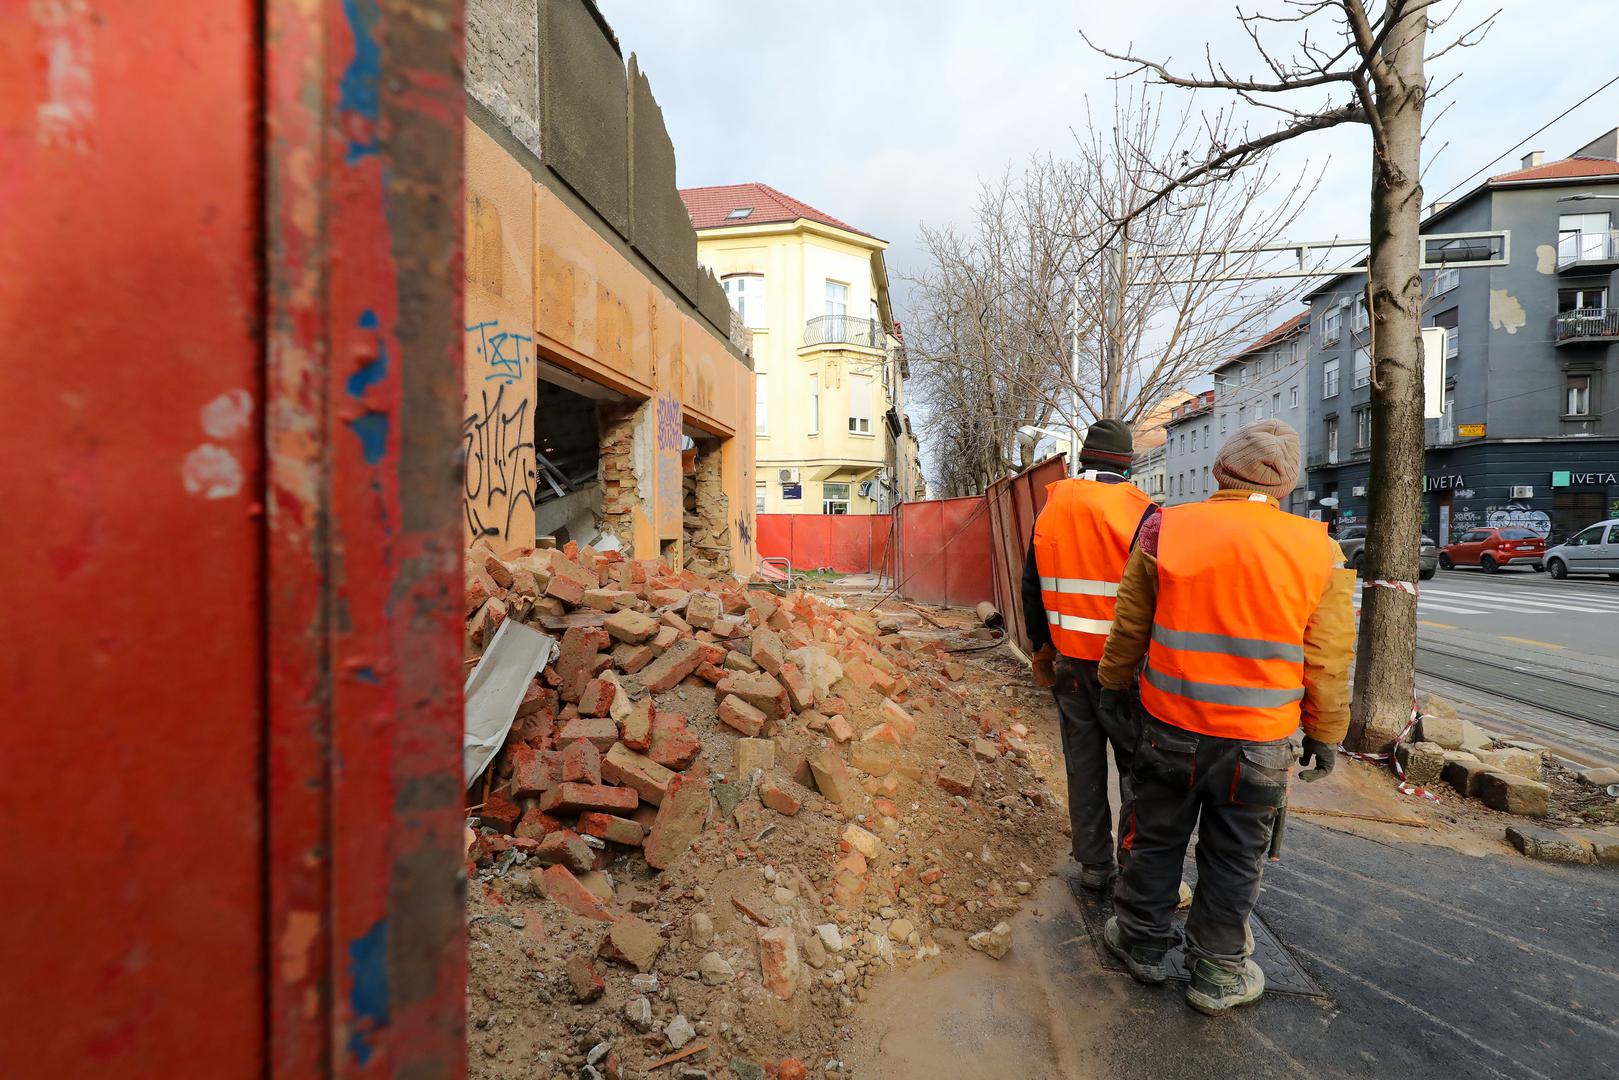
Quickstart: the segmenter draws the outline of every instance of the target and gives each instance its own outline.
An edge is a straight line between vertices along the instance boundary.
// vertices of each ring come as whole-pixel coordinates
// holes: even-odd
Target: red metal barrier
[[[914,601],[952,606],[971,606],[994,597],[992,570],[989,559],[990,541],[989,524],[984,497],[973,497],[905,503],[897,509],[899,554],[897,570],[900,594]]]
[[[827,568],[843,573],[881,573],[887,568],[889,532],[893,526],[891,515],[762,514],[757,516],[756,544],[759,556],[788,557],[796,571]]]
[[[1028,652],[1031,646],[1023,625],[1021,579],[1036,519],[1047,498],[1046,487],[1066,476],[1066,456],[1058,455],[992,485],[986,494],[991,526],[990,558],[994,572],[994,604],[1005,618],[1008,631],[1019,647]]]
[[[456,1077],[464,1072],[461,750],[460,279],[462,104],[458,0],[426,0],[415,7],[334,0],[83,0],[73,3],[0,4],[0,416],[0,489],[9,517],[0,552],[0,756],[7,784],[0,798],[0,885],[9,933],[0,934],[0,1077]]]

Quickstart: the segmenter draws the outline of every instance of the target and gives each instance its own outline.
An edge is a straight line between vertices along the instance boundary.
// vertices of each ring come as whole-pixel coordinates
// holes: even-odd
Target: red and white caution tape
[[[1408,738],[1422,717],[1413,697],[1411,716],[1405,727],[1391,745],[1390,750],[1384,753],[1369,753],[1349,751],[1340,746],[1340,752],[1346,756],[1358,760],[1382,763],[1389,762],[1397,778],[1397,789],[1404,794],[1421,797],[1437,803],[1437,797],[1423,787],[1408,782],[1405,778],[1405,771],[1398,758],[1396,752],[1399,745]],[[1411,583],[1384,583],[1387,584],[1408,585]]]
[[[1407,593],[1414,596],[1418,594],[1418,587],[1415,582],[1394,580],[1368,579],[1362,581],[1362,588],[1374,588],[1379,587],[1388,588]]]

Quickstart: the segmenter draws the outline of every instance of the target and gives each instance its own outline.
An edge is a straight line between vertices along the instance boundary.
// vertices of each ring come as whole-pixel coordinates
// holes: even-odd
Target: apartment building
[[[1446,245],[1460,256],[1455,265],[1424,272],[1424,326],[1444,329],[1441,417],[1428,421],[1423,503],[1426,527],[1442,544],[1461,529],[1512,524],[1559,536],[1619,511],[1619,381],[1612,368],[1619,332],[1619,312],[1612,302],[1613,273],[1619,269],[1619,132],[1616,128],[1563,159],[1547,162],[1539,151],[1525,156],[1519,169],[1490,178],[1452,202],[1434,205],[1423,222],[1423,233],[1462,236]],[[1306,296],[1315,315],[1310,363],[1308,483],[1321,516],[1347,522],[1365,519],[1370,479],[1371,399],[1370,321],[1365,306],[1365,276],[1355,273],[1329,279]],[[1429,258],[1434,261],[1440,242],[1429,241]]]
[[[755,384],[756,510],[761,513],[885,513],[900,501],[915,499],[923,488],[914,435],[905,412],[906,357],[892,317],[884,253],[887,242],[761,182],[681,190],[698,235],[698,260],[717,275],[742,322],[752,333]]]

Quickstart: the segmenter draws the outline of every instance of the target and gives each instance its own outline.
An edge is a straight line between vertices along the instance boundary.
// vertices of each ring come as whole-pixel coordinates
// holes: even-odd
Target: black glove
[[[1131,696],[1127,691],[1114,690],[1102,687],[1099,695],[1097,709],[1105,726],[1114,730],[1124,730],[1130,718]]]
[[[1318,780],[1332,772],[1336,763],[1337,750],[1334,745],[1318,741],[1307,735],[1303,739],[1302,751],[1300,757],[1300,766],[1314,762],[1314,767],[1300,772],[1299,777],[1306,782],[1313,782]]]

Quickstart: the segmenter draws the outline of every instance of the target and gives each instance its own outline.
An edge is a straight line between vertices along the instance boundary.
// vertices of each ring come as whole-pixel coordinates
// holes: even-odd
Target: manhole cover
[[[1266,992],[1324,998],[1328,996],[1305,972],[1256,911],[1251,920],[1255,943],[1254,958],[1266,975]],[[1102,933],[1106,921],[1113,913],[1111,892],[1105,896],[1077,887],[1077,869],[1069,880],[1093,947],[1103,968],[1124,974],[1127,968],[1103,946]],[[1186,970],[1184,947],[1178,944],[1167,956],[1170,979],[1185,982],[1190,978]],[[1176,911],[1175,928],[1183,932],[1186,912]],[[1195,881],[1189,865],[1187,882]]]

